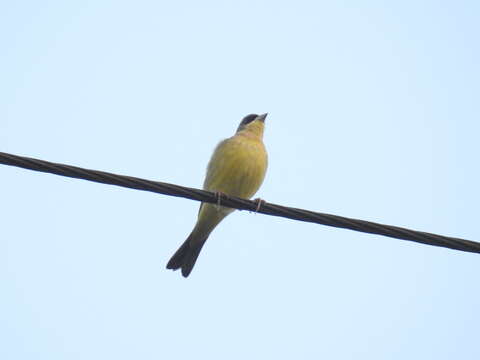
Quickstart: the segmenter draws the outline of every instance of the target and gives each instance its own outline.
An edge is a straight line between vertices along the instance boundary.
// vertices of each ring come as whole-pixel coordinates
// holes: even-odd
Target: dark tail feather
[[[167,269],[177,270],[181,268],[182,275],[185,277],[188,277],[193,268],[203,246],[207,238],[200,240],[196,239],[192,241],[193,232],[185,241],[170,259],[167,265]]]

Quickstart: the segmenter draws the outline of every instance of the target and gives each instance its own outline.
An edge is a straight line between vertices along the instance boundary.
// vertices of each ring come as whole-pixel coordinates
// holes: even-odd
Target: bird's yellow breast
[[[207,175],[204,184],[204,190],[221,192],[230,195],[249,199],[254,195],[261,185],[264,179],[267,167],[267,154],[261,138],[242,134],[238,134],[223,141],[217,146],[207,168]]]

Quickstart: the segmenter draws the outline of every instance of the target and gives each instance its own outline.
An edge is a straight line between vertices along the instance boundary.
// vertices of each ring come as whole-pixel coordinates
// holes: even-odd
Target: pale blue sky
[[[472,1],[364,1],[318,1],[193,2],[123,1],[47,2],[21,1],[0,5],[1,74],[0,93],[0,151],[195,187],[201,186],[207,161],[217,142],[233,133],[244,114],[269,112],[265,137],[271,165],[259,196],[271,202],[480,241],[478,225],[480,49],[480,4]],[[0,244],[0,359],[8,359],[370,359],[479,359],[480,256],[361,233],[243,212],[232,213],[212,234],[188,280],[164,268],[167,261],[193,227],[198,206],[196,202],[44,174],[0,165],[2,234]]]

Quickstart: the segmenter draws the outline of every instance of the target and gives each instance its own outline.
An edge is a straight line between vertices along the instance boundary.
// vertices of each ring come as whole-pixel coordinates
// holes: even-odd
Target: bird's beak
[[[267,118],[268,113],[264,113],[264,114],[257,116],[256,120],[258,120],[262,122],[265,122],[266,116]]]

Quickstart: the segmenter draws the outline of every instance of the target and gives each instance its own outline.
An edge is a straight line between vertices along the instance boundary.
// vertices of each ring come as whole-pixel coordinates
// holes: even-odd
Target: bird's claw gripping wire
[[[255,198],[257,199],[252,200],[257,203],[257,206],[254,212],[257,213],[260,209],[262,205],[266,203],[266,201],[260,198]]]
[[[219,191],[215,191],[214,193],[217,200],[217,203],[215,205],[216,209],[219,210],[220,210],[221,204],[221,200],[222,196],[226,198],[228,198],[228,196],[224,193]]]

